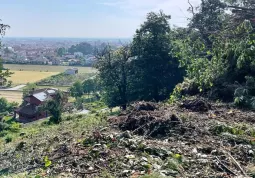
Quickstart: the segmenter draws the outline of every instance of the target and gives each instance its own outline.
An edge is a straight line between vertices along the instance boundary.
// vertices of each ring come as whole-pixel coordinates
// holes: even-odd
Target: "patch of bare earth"
[[[0,161],[9,162],[8,166],[3,167],[0,163],[0,170],[7,169],[13,173],[23,172],[26,171],[32,175],[37,174],[47,176],[72,177],[130,177],[135,178],[145,174],[150,174],[154,172],[160,173],[163,176],[176,177],[252,177],[255,173],[254,160],[255,144],[255,132],[253,133],[255,118],[255,113],[251,111],[242,111],[223,104],[210,103],[202,99],[188,100],[176,105],[171,105],[142,102],[135,103],[129,110],[122,113],[118,116],[108,118],[109,126],[105,128],[95,128],[94,132],[88,133],[81,133],[80,137],[80,141],[74,140],[67,135],[60,135],[50,140],[42,145],[35,143],[31,145],[25,145],[18,147],[14,150],[10,150],[0,153]],[[17,155],[23,155],[24,159],[21,164],[14,161]],[[46,167],[43,159],[47,156],[51,162],[50,166]],[[49,148],[50,143],[59,143],[52,147]],[[35,151],[43,147],[45,151]],[[30,152],[29,158],[25,153]],[[32,149],[35,154],[31,153]]]

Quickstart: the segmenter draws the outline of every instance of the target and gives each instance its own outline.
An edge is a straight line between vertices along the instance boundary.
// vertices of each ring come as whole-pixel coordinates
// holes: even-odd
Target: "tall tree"
[[[210,35],[218,33],[223,27],[225,18],[227,17],[225,13],[226,4],[224,3],[220,0],[202,0],[197,12],[195,10],[191,3],[190,2],[190,7],[189,11],[191,12],[193,16],[190,20],[189,27],[193,29],[195,29],[199,31],[202,38],[205,42],[205,45],[210,48],[212,47],[212,42],[210,39]]]
[[[174,57],[171,53],[172,48],[171,43],[169,37],[171,32],[169,23],[170,17],[161,11],[157,13],[152,12],[147,15],[147,19],[136,32],[133,40],[132,49],[132,55],[136,57],[134,59],[132,62],[135,69],[133,79],[135,80],[133,85],[136,96],[140,96],[136,99],[152,100],[156,100],[157,101],[166,99],[169,95],[169,94],[176,84],[182,80],[182,71],[179,67],[178,59]]]
[[[96,68],[97,68],[99,72],[99,76],[102,82],[102,86],[105,92],[104,94],[104,98],[109,107],[121,106],[125,111],[128,101],[128,77],[129,63],[128,61],[130,57],[130,47],[128,46],[124,46],[115,51],[112,50],[110,46],[107,46],[103,51],[101,54],[97,55],[98,63],[97,61]]]
[[[81,82],[80,81],[76,81],[70,89],[71,96],[76,98],[76,99],[82,96],[83,94],[83,86]]]
[[[93,54],[94,50],[93,46],[90,44],[86,42],[82,42],[82,43],[76,45],[72,45],[68,50],[69,53],[74,54],[76,52],[81,52],[85,55],[89,54]]]
[[[58,48],[57,51],[57,55],[61,57],[66,53],[66,49],[62,47],[63,48]]]
[[[8,76],[9,77],[14,73],[10,72],[7,68],[7,70],[3,70],[3,65],[2,61],[3,62],[1,58],[0,59],[0,86],[2,86],[6,84]],[[0,34],[1,36],[5,35],[5,33],[6,29],[10,28],[10,26],[0,23]],[[1,46],[1,40],[0,42],[0,48]],[[0,21],[1,23],[1,18]]]
[[[49,111],[52,116],[50,119],[50,122],[57,124],[61,122],[62,118],[61,118],[63,110],[64,110],[64,104],[65,100],[64,96],[65,97],[63,93],[59,91],[58,91],[55,97],[53,98],[55,99],[50,100],[46,103],[45,104],[44,109],[48,111]]]
[[[10,28],[10,26],[5,24],[2,24],[1,22],[1,18],[0,20],[0,35],[3,36],[5,35],[5,31],[9,28]]]

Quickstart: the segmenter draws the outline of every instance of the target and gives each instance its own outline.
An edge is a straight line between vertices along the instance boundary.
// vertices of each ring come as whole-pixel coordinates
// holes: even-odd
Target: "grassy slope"
[[[161,112],[174,113],[182,120],[182,123],[170,129],[170,136],[156,139],[151,139],[133,135],[131,139],[119,138],[116,144],[100,138],[96,143],[91,143],[86,147],[80,143],[87,140],[91,134],[95,138],[93,131],[100,131],[102,136],[118,138],[121,132],[107,123],[106,119],[99,114],[95,114],[87,116],[75,116],[69,117],[59,125],[45,125],[43,120],[23,126],[17,133],[8,132],[13,139],[12,143],[5,144],[5,139],[7,135],[1,139],[1,145],[0,158],[3,162],[0,161],[0,170],[7,167],[11,162],[12,166],[18,164],[23,166],[9,169],[21,177],[20,172],[24,172],[23,177],[27,177],[24,167],[30,168],[31,167],[28,163],[34,159],[42,160],[46,155],[52,162],[50,168],[43,169],[37,168],[33,170],[31,175],[44,175],[49,170],[64,174],[70,177],[75,177],[80,173],[85,171],[85,177],[127,177],[132,173],[126,171],[132,169],[143,172],[156,172],[155,165],[162,171],[166,171],[171,175],[182,177],[205,177],[218,175],[220,177],[229,173],[226,169],[229,169],[237,175],[243,175],[226,153],[230,153],[241,166],[247,174],[254,170],[254,155],[249,154],[249,150],[255,150],[254,141],[255,134],[254,129],[254,121],[255,113],[231,108],[227,106],[215,104],[210,112],[195,112],[174,106],[167,106],[167,110],[163,109],[162,111],[148,114],[151,116],[160,114]],[[93,171],[89,172],[90,166],[84,166],[80,172],[79,169],[70,170],[73,174],[66,172],[67,169],[75,168],[75,164],[97,166]],[[106,149],[109,154],[102,157],[96,154],[98,149],[101,151]],[[25,146],[22,150],[17,150],[18,146],[21,142],[26,142]],[[143,114],[147,117],[147,112],[133,112],[141,118]],[[219,168],[223,164],[227,167],[220,170],[216,164],[220,159]],[[144,176],[149,178],[160,176],[156,174],[155,176]],[[148,163],[144,164],[145,159],[148,159]],[[63,148],[68,148],[66,153]],[[162,118],[167,117],[163,113]],[[106,164],[100,164],[105,160]],[[133,116],[128,113],[127,116]],[[139,173],[135,178],[139,177]]]

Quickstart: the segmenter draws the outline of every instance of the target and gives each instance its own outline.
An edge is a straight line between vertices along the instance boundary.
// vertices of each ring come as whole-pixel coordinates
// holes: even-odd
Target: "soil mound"
[[[133,105],[134,109],[138,111],[153,111],[157,109],[157,107],[155,103],[151,102],[147,102],[141,101],[142,102],[138,102],[134,104]]]
[[[139,102],[134,105],[136,109],[130,110],[128,114],[127,112],[125,115],[118,116],[120,117],[111,118],[111,122],[118,126],[121,130],[126,131],[132,131],[132,133],[151,137],[163,136],[167,136],[169,134],[170,130],[181,123],[181,120],[174,114],[166,110],[158,110],[159,107],[154,103]]]
[[[194,112],[206,112],[210,110],[211,109],[211,105],[205,100],[201,99],[196,99],[192,100],[184,100],[181,106],[183,108],[190,110]]]

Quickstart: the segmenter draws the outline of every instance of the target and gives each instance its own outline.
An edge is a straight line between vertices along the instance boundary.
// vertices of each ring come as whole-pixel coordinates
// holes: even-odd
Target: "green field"
[[[67,69],[70,68],[74,68],[70,66],[59,66],[41,65],[30,65],[12,64],[4,64],[4,67],[13,71],[27,71],[50,72],[63,72]],[[74,67],[79,69],[79,73],[93,73],[97,70],[91,67]]]

